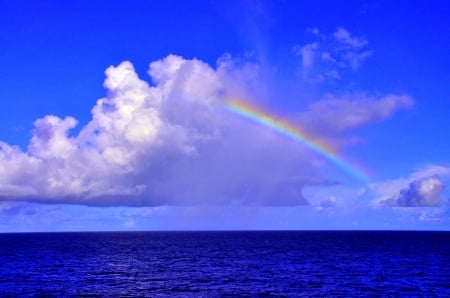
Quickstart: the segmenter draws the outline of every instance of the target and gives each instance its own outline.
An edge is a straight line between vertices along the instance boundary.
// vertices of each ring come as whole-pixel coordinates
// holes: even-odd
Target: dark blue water
[[[153,297],[176,296],[189,297],[258,296],[262,297],[281,296],[293,297],[356,296],[450,296],[450,233],[440,232],[112,232],[106,233],[52,233],[0,234],[0,296],[65,296],[146,296]]]

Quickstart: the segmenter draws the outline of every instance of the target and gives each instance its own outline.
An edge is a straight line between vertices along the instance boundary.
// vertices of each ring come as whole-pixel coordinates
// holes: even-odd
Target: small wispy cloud
[[[389,94],[378,98],[364,94],[352,94],[341,96],[336,96],[328,93],[324,98],[309,105],[306,111],[298,114],[303,125],[316,130],[320,130],[323,134],[330,133],[335,134],[339,132],[343,132],[377,122],[381,121],[393,116],[397,111],[412,108],[414,104],[414,100],[411,96],[405,95]]]
[[[319,82],[330,79],[333,80],[338,80],[342,78],[342,72],[348,69],[355,71],[359,69],[363,62],[372,55],[372,51],[368,49],[368,41],[363,38],[354,36],[347,30],[343,28],[339,28],[332,34],[322,34],[316,27],[306,30],[312,34],[314,41],[303,45],[297,45],[293,47],[294,54],[301,58],[301,62],[300,73],[303,79],[308,82]]]
[[[420,214],[418,218],[420,222],[428,223],[439,222],[444,221],[446,218],[446,210],[439,208],[426,208],[429,210],[421,210]]]
[[[362,38],[355,37],[350,34],[350,32],[343,28],[338,28],[336,32],[333,33],[333,37],[334,37],[336,41],[338,41],[341,45],[346,46],[353,49],[359,49],[364,47],[368,45],[368,41]]]

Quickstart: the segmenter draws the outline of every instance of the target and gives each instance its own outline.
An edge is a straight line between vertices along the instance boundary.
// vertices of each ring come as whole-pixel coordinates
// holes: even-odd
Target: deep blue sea
[[[356,297],[450,297],[450,232],[320,232],[290,231],[262,232],[117,232],[0,234],[0,297],[71,297],[75,296],[104,297],[174,297]]]

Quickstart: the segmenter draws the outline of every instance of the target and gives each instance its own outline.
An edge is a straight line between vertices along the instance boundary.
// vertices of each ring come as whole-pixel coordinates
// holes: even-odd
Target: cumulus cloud
[[[172,54],[164,59],[151,63],[149,71],[154,86],[139,78],[130,62],[107,68],[105,84],[107,96],[98,100],[92,111],[92,120],[74,137],[69,131],[77,125],[77,121],[71,117],[61,118],[49,115],[35,121],[33,134],[26,152],[4,142],[0,143],[0,195],[2,199],[73,203],[92,205],[175,205],[235,202],[245,204],[270,205],[307,204],[301,193],[304,182],[290,179],[300,174],[314,177],[314,168],[307,159],[309,155],[308,151],[278,135],[227,112],[222,106],[226,96],[246,96],[249,88],[246,83],[256,72],[251,65],[234,66],[230,59],[222,58],[216,70],[197,59],[187,60]]]
[[[377,195],[377,197],[373,202],[375,206],[408,207],[434,207],[442,205],[442,195],[445,189],[445,185],[443,177],[450,177],[450,168],[438,165],[429,165],[411,174],[409,178],[393,180],[382,182],[372,186],[373,189]]]
[[[139,78],[132,64],[127,61],[107,69],[105,82],[106,96],[98,100],[93,108],[91,121],[76,135],[70,132],[77,124],[77,120],[69,116],[64,118],[48,115],[35,121],[32,136],[26,151],[0,141],[0,198],[4,200],[69,203],[99,206],[125,205],[130,206],[152,206],[206,204],[283,205],[309,204],[302,192],[305,185],[329,185],[329,180],[323,176],[320,158],[302,146],[274,132],[228,112],[223,106],[228,97],[241,98],[258,103],[260,92],[264,92],[258,72],[258,65],[254,63],[237,62],[226,55],[219,60],[216,69],[197,59],[187,60],[174,54],[150,64],[148,73],[151,78],[151,84]],[[411,101],[406,97],[392,95],[379,100],[367,101],[335,100],[329,99],[314,106],[300,118],[311,129],[323,127],[334,117],[342,118],[341,130],[349,129],[388,117]],[[335,110],[326,117],[329,109]]]
[[[397,196],[383,200],[383,204],[390,206],[407,207],[434,207],[440,205],[441,195],[444,189],[444,185],[440,179],[436,176],[431,176],[414,181],[406,188],[401,190]]]
[[[301,58],[301,63],[300,74],[305,81],[312,82],[320,82],[329,79],[342,79],[342,73],[349,69],[354,71],[358,69],[366,59],[372,55],[372,51],[367,49],[368,41],[363,38],[354,36],[347,30],[343,28],[339,28],[332,34],[321,34],[317,28],[306,30],[314,36],[314,41],[303,45],[297,45],[293,47],[294,53]]]

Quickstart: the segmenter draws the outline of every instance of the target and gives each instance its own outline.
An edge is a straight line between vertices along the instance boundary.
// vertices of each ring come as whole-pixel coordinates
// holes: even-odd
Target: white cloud
[[[367,46],[368,42],[368,41],[364,39],[351,36],[350,32],[347,30],[343,28],[338,28],[336,32],[333,33],[333,37],[340,43],[347,46],[357,49]]]
[[[440,208],[426,208],[429,210],[421,210],[418,220],[419,219],[420,222],[440,222],[445,220],[446,216],[445,210],[444,210]]]
[[[450,168],[438,165],[429,165],[411,174],[409,178],[391,180],[378,183],[372,186],[372,190],[375,192],[376,198],[372,203],[376,206],[407,207],[431,207],[440,206],[442,203],[442,196],[445,186],[443,179],[450,176]]]
[[[307,32],[309,32],[316,35],[320,34],[320,32],[318,28],[316,27],[312,27],[314,28],[309,28],[308,27]]]
[[[367,58],[372,55],[372,51],[368,50],[364,50],[368,44],[368,41],[362,38],[355,37],[350,34],[350,32],[343,28],[338,28],[336,32],[332,35],[338,44],[338,56],[341,56],[341,65],[348,67],[348,66],[355,70],[359,68],[363,61]]]
[[[409,207],[427,206],[429,207],[440,206],[440,197],[444,189],[444,185],[440,179],[436,176],[430,176],[432,177],[423,178],[419,180],[414,181],[406,188],[401,190],[399,194],[395,197],[385,200],[385,203],[392,206]]]
[[[73,117],[61,118],[49,115],[35,121],[33,134],[26,152],[0,141],[0,198],[4,200],[72,203],[76,204],[110,206],[114,205],[145,206],[212,204],[276,205],[300,205],[309,203],[301,193],[305,185],[329,185],[329,180],[323,172],[322,159],[302,146],[270,130],[238,117],[224,109],[224,100],[229,97],[245,98],[257,104],[264,89],[257,64],[233,60],[228,54],[221,58],[216,69],[196,59],[188,60],[172,55],[151,63],[148,71],[154,86],[139,78],[130,62],[107,68],[105,84],[107,95],[97,101],[92,110],[92,120],[74,136],[70,132],[78,123]],[[298,118],[308,129],[317,131],[317,137],[329,138],[329,132],[323,131],[336,117],[342,120],[337,129],[334,142],[339,138],[339,132],[387,118],[397,110],[406,106],[412,101],[409,97],[390,95],[378,100],[340,99],[325,99],[312,107]]]
[[[346,131],[372,123],[381,121],[390,117],[399,110],[411,108],[415,102],[409,95],[399,95],[391,94],[378,98],[368,96],[364,94],[356,94],[338,97],[329,94],[322,100],[312,103],[305,112],[299,114],[299,118],[303,125],[317,131],[324,133],[333,133]]]
[[[436,175],[441,176],[450,176],[450,167],[448,167],[440,165],[433,164],[429,164],[415,172],[411,174],[411,178],[415,180],[423,179],[423,178]]]
[[[312,67],[314,63],[317,47],[318,49],[318,43],[312,43],[304,46],[299,49],[299,55],[301,56],[302,60],[302,66],[306,69],[308,69]]]
[[[5,143],[0,143],[0,197],[7,200],[22,200],[71,203],[94,205],[179,205],[205,203],[221,203],[238,202],[244,204],[268,205],[307,204],[300,192],[305,182],[289,179],[300,174],[315,178],[315,170],[311,162],[315,160],[306,149],[266,129],[257,126],[226,111],[222,105],[226,96],[249,96],[255,89],[248,82],[254,82],[257,71],[254,66],[245,64],[236,66],[229,57],[221,58],[217,70],[198,60],[186,60],[177,56],[171,55],[166,58],[150,64],[149,73],[155,86],[151,86],[139,78],[130,62],[124,62],[116,67],[108,67],[104,85],[107,90],[107,96],[98,100],[92,111],[92,120],[74,137],[69,132],[78,122],[71,117],[46,116],[35,121],[33,135],[26,152]]]
[[[300,73],[303,79],[308,82],[320,82],[329,79],[342,79],[342,73],[349,69],[354,71],[358,69],[366,59],[372,55],[372,51],[367,49],[368,41],[362,38],[353,36],[349,31],[343,28],[339,28],[331,35],[320,34],[318,28],[306,30],[311,33],[315,40],[304,45],[297,45],[293,47],[294,53],[301,58],[301,64]]]

